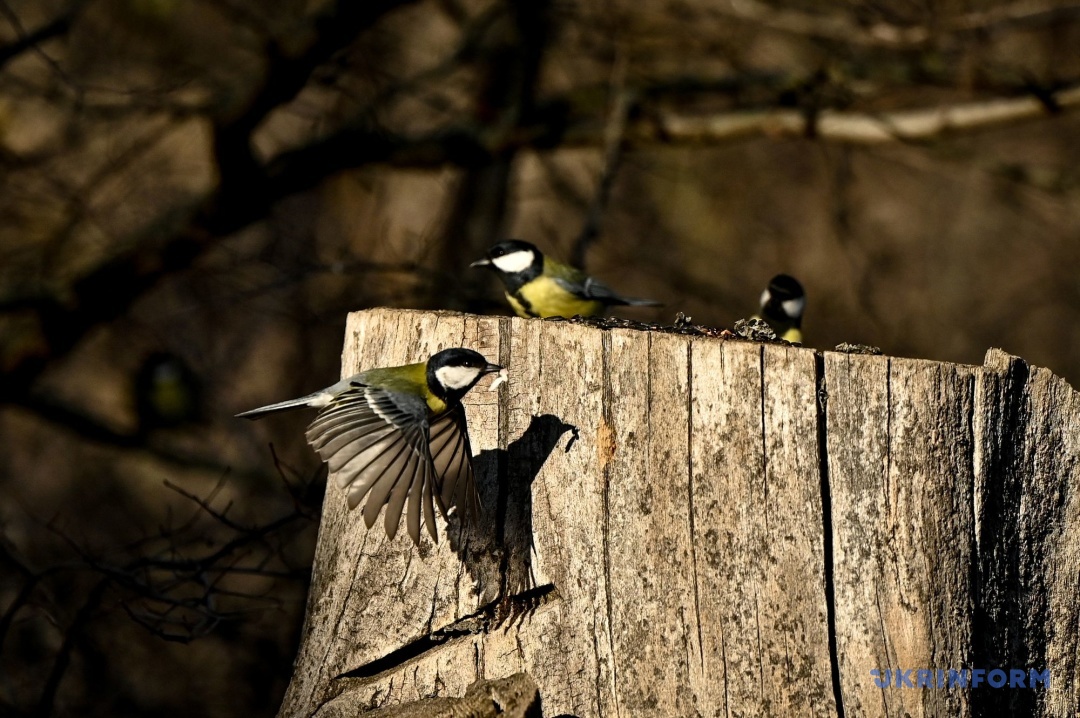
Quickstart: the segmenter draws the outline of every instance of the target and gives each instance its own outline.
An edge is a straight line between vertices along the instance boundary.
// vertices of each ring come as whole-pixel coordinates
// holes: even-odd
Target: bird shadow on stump
[[[569,451],[575,442],[579,430],[552,415],[533,416],[526,431],[505,449],[484,451],[473,459],[477,488],[483,508],[479,517],[473,517],[464,527],[454,512],[448,519],[447,538],[473,581],[481,608],[449,625],[427,633],[381,657],[339,675],[335,679],[368,678],[396,668],[453,638],[499,627],[524,617],[555,595],[555,585],[536,586],[532,573],[532,484],[565,433],[573,433],[564,450]]]
[[[532,483],[565,434],[572,431],[572,437],[563,450],[570,451],[577,436],[577,428],[550,414],[533,417],[525,432],[505,449],[485,450],[474,458],[477,487],[483,508],[481,517],[464,527],[453,517],[449,533],[451,546],[459,556],[473,580],[482,605],[490,606],[498,624],[508,616],[498,615],[507,608],[514,616],[536,607],[554,590],[554,586],[537,586],[532,573],[533,528],[532,521]]]

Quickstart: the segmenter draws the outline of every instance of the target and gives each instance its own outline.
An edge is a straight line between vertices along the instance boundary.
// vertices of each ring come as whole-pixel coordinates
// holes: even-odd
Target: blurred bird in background
[[[488,362],[480,353],[464,348],[450,348],[434,354],[426,362],[364,371],[313,394],[240,413],[238,417],[256,419],[270,414],[305,407],[321,409],[306,431],[307,440],[327,464],[339,487],[346,490],[349,509],[353,509],[367,496],[363,517],[369,530],[385,504],[384,528],[390,540],[395,537],[407,499],[407,528],[412,541],[419,546],[421,512],[432,540],[438,541],[434,511],[435,504],[446,518],[455,509],[464,523],[480,513],[479,499],[474,482],[466,416],[461,400],[483,375],[498,372],[505,378],[502,367]]]
[[[772,278],[760,298],[760,312],[753,317],[767,322],[779,338],[794,343],[802,343],[803,339],[801,328],[801,323],[805,307],[806,299],[803,287],[795,278],[785,274],[779,274]]]
[[[179,356],[166,352],[154,352],[145,359],[135,375],[133,391],[140,432],[144,433],[157,429],[175,428],[184,424],[198,422],[202,416],[201,382],[186,362]]]
[[[524,318],[535,317],[571,317],[578,315],[587,317],[604,314],[610,306],[622,305],[637,306],[663,306],[654,300],[623,297],[582,271],[547,258],[533,244],[519,240],[507,240],[494,245],[484,257],[472,263],[470,267],[487,267],[496,272],[504,284],[506,298],[517,315]]]

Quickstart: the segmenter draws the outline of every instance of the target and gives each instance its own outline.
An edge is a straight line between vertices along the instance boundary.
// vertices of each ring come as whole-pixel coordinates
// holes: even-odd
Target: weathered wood
[[[540,696],[535,682],[525,673],[519,673],[503,678],[478,681],[468,688],[462,698],[434,697],[378,709],[364,713],[371,718],[541,718],[542,714]],[[318,713],[319,718],[351,718],[357,714],[356,706],[346,696],[322,705]]]
[[[1077,632],[1080,620],[1080,396],[1058,377],[995,350],[977,367],[626,330],[608,331],[567,323],[374,309],[350,316],[342,371],[414,361],[448,346],[467,345],[509,368],[510,381],[493,394],[484,383],[466,397],[485,521],[466,532],[451,526],[450,540],[414,548],[407,537],[366,530],[332,482],[328,487],[302,644],[281,716],[343,715],[440,696],[461,697],[473,682],[526,672],[537,682],[547,716],[944,716],[997,715],[1007,708],[1042,717],[1077,714]],[[1010,691],[879,688],[871,669],[1050,669],[1049,689]]]
[[[828,476],[834,544],[834,575],[838,655],[845,707],[855,716],[970,716],[970,702],[965,692],[942,690],[883,690],[874,684],[869,670],[958,668],[972,665],[971,647],[973,528],[971,415],[973,368],[912,360],[827,354],[824,363],[827,398]]]
[[[825,716],[834,714],[826,618],[821,487],[816,471],[817,463],[813,352],[758,344],[697,340],[690,344],[691,388],[691,474],[694,534],[705,682],[711,684],[696,708],[705,715],[751,714]],[[807,458],[800,470],[792,459],[800,455]]]

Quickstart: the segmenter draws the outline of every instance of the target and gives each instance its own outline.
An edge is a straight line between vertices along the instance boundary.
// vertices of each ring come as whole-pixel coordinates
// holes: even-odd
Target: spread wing
[[[319,413],[306,432],[307,440],[327,464],[339,487],[347,490],[348,505],[351,510],[367,497],[363,512],[365,523],[370,530],[384,504],[386,508],[384,520],[386,533],[392,539],[395,535],[407,502],[407,529],[414,543],[419,544],[421,513],[432,539],[438,541],[433,504],[433,495],[438,476],[428,448],[429,428],[426,406],[422,398],[356,383],[352,387],[340,393]]]
[[[433,421],[430,431],[430,450],[436,474],[439,478],[440,490],[438,497],[440,508],[444,513],[456,508],[463,523],[480,514],[480,505],[471,462],[471,451],[464,407],[460,404]]]

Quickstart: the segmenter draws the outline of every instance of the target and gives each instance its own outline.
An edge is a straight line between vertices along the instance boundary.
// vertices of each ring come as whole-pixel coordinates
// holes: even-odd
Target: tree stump
[[[980,367],[624,329],[605,330],[573,323],[379,309],[349,316],[342,372],[417,361],[447,346],[470,346],[509,369],[509,381],[493,393],[485,380],[466,399],[484,518],[466,531],[440,522],[443,540],[414,547],[403,531],[391,542],[377,526],[369,532],[332,481],[327,490],[302,643],[280,716],[347,715],[436,696],[461,697],[473,682],[525,672],[537,682],[545,716],[1073,716],[1080,711],[1077,656],[1080,608],[1080,395],[1059,377],[994,349]],[[873,673],[975,669],[1049,670],[1049,684],[1032,689],[878,687]]]

